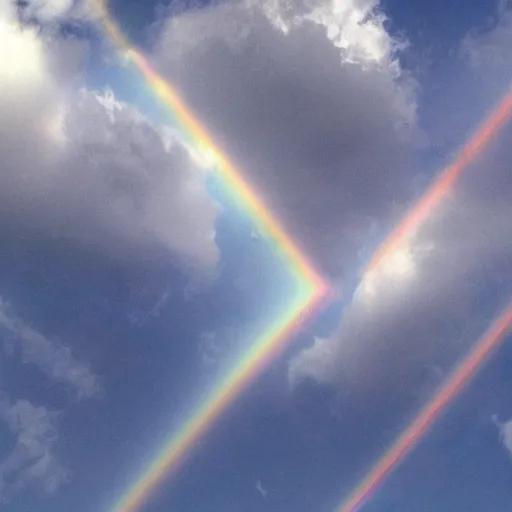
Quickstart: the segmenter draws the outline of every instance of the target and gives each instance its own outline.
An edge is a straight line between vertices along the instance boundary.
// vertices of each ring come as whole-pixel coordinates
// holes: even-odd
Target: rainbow
[[[313,295],[320,290],[326,291],[326,284],[296,244],[265,206],[264,202],[249,185],[242,173],[228,157],[214,143],[207,130],[182,100],[177,90],[156,71],[144,55],[131,45],[109,14],[104,0],[97,0],[103,26],[113,43],[141,73],[154,94],[171,112],[186,139],[193,141],[198,155],[212,167],[216,168],[218,176],[242,209],[246,212],[264,237],[272,242],[276,250],[303,282],[308,283]]]
[[[494,137],[508,122],[512,115],[512,88],[480,127],[476,130],[474,134],[458,154],[454,161],[441,172],[432,184],[413,206],[406,216],[379,247],[368,264],[363,275],[374,273],[388,256],[396,251],[400,246],[431,213],[451,191],[460,177],[467,168],[486,148]]]
[[[512,302],[486,336],[473,349],[462,364],[446,382],[439,392],[425,407],[413,422],[374,466],[343,504],[336,509],[339,512],[353,512],[361,508],[372,492],[374,492],[427,432],[445,407],[459,394],[467,383],[503,339],[512,321]],[[492,139],[505,126],[512,116],[512,88],[457,155],[454,161],[443,170],[398,225],[384,241],[377,250],[363,273],[363,279],[370,278],[377,273],[386,259],[395,252],[451,191],[464,171],[488,146]]]
[[[330,295],[329,288],[289,235],[271,214],[262,200],[251,187],[231,160],[217,148],[206,129],[184,103],[176,89],[157,72],[140,52],[130,44],[108,12],[105,0],[97,0],[96,4],[104,30],[117,48],[141,73],[155,95],[170,111],[187,141],[191,140],[198,155],[216,170],[218,177],[236,201],[238,206],[247,213],[262,236],[268,240],[298,281],[297,291],[289,305],[252,345],[242,358],[197,407],[178,431],[173,432],[158,452],[157,456],[145,469],[114,506],[111,512],[135,512],[145,504],[153,491],[171,471],[175,470],[198,440],[246,387],[283,349],[290,338]]]
[[[437,393],[420,412],[409,426],[398,438],[343,504],[336,511],[341,512],[355,512],[361,509],[374,491],[378,488],[394,469],[407,455],[428,431],[446,408],[463,390],[482,365],[492,354],[506,337],[512,325],[512,301],[491,326],[443,385]]]
[[[312,296],[308,293],[297,298],[286,314],[268,328],[231,372],[210,393],[187,422],[183,424],[180,430],[172,435],[161,449],[156,459],[148,466],[130,489],[113,508],[113,512],[136,512],[147,501],[151,493],[164,479],[170,471],[175,470],[198,440],[203,436],[213,423],[271,360],[276,357],[292,334],[301,326],[308,316],[318,307],[322,297],[320,293]]]
[[[194,444],[252,380],[283,348],[290,337],[329,295],[329,288],[292,239],[272,216],[262,200],[253,190],[231,160],[217,148],[208,132],[182,100],[177,90],[156,71],[144,55],[132,46],[109,14],[105,0],[96,0],[102,26],[114,44],[142,74],[154,93],[171,112],[186,138],[193,141],[198,155],[216,169],[220,178],[244,211],[250,216],[260,233],[270,241],[285,263],[299,280],[299,290],[292,303],[261,336],[239,362],[197,408],[190,418],[162,447],[157,458],[151,463],[118,502],[111,512],[135,512],[147,501],[151,493],[171,470],[175,470]],[[426,407],[339,510],[349,512],[359,507],[370,492],[377,487],[428,429],[446,405],[452,400],[501,340],[510,325],[512,312],[512,304],[483,339],[441,391]],[[510,93],[462,151],[454,163],[446,169],[416,204],[401,223],[378,249],[363,274],[363,279],[377,271],[383,261],[399,247],[451,190],[467,166],[477,157],[512,114],[512,93]]]

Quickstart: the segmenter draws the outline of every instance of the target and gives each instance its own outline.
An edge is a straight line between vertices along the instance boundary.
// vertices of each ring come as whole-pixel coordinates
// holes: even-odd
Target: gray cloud
[[[234,160],[238,163],[280,216],[330,276],[352,278],[361,263],[359,255],[373,245],[373,238],[400,216],[411,197],[419,148],[423,141],[416,124],[416,84],[396,61],[401,45],[387,34],[376,2],[308,2],[290,3],[270,0],[262,2],[224,2],[219,6],[178,16],[169,21],[156,51],[163,68]],[[479,301],[493,278],[505,286],[510,250],[510,188],[506,170],[510,156],[504,148],[477,161],[455,192],[393,257],[380,274],[360,284],[336,334],[326,339],[317,339],[312,347],[299,354],[290,364],[290,380],[295,383],[308,376],[325,383],[341,384],[365,395],[421,384],[425,367],[444,367],[478,336],[486,321]]]
[[[191,266],[211,275],[219,258],[214,239],[214,230],[218,207],[209,199],[204,186],[203,171],[195,166],[186,149],[169,134],[152,125],[133,109],[117,102],[111,93],[98,94],[86,90],[71,92],[79,76],[76,61],[81,49],[68,48],[57,40],[39,39],[31,29],[18,30],[6,3],[1,11],[0,28],[3,43],[0,52],[0,153],[2,159],[0,178],[0,218],[5,226],[72,240],[97,251],[102,251],[136,265],[170,253]]]
[[[296,383],[307,377],[324,383],[335,384],[351,389],[358,398],[373,396],[382,399],[382,392],[394,397],[400,390],[415,389],[425,381],[425,368],[440,363],[445,369],[464,353],[482,332],[492,315],[498,312],[512,292],[512,224],[512,184],[508,170],[512,161],[512,151],[506,142],[512,133],[510,125],[467,170],[453,192],[432,214],[428,221],[416,231],[402,247],[394,253],[377,273],[362,280],[357,289],[350,305],[345,309],[337,332],[327,339],[318,340],[291,361],[289,370],[290,382]],[[498,99],[491,94],[508,86],[506,73],[488,74],[486,64],[467,71],[461,82],[471,74],[478,73],[483,84],[489,83],[488,104],[495,104]],[[482,35],[483,49],[489,39],[494,40],[493,33]],[[480,40],[472,35],[476,52]],[[499,24],[495,31],[502,33],[504,25]]]
[[[240,166],[292,232],[330,275],[350,280],[361,265],[360,254],[371,247],[377,234],[398,219],[412,194],[418,154],[423,142],[416,120],[416,84],[396,61],[402,44],[388,36],[376,1],[287,3],[269,0],[262,2],[229,2],[169,19],[156,51],[160,64],[225,149]],[[421,384],[428,367],[445,368],[479,334],[487,319],[478,303],[493,278],[503,286],[511,250],[509,180],[501,163],[510,159],[505,148],[477,161],[455,192],[392,259],[380,274],[360,284],[336,334],[320,339],[290,362],[290,379],[294,384],[308,376],[325,383],[339,384],[362,395],[380,397],[381,393]]]
[[[28,0],[22,7],[23,16],[27,18],[27,19],[36,20],[43,23],[53,21],[57,18],[64,16],[73,6],[75,0]]]
[[[481,31],[473,31],[463,40],[462,49],[472,67],[479,69],[486,68],[487,72],[491,72],[498,73],[502,75],[508,71],[508,78],[511,79],[512,60],[512,56],[509,50],[512,46],[512,4],[506,0],[501,0],[498,4],[496,15],[497,20],[496,25],[491,30]]]
[[[223,2],[219,5],[171,18],[162,33],[156,52],[161,67],[210,129],[216,140],[238,164],[292,233],[303,241],[307,249],[325,270],[336,277],[357,264],[357,251],[366,235],[393,211],[395,203],[408,198],[413,156],[411,144],[420,140],[416,124],[416,84],[400,67],[396,57],[402,44],[390,38],[384,28],[384,18],[375,11],[377,1],[355,0],[349,2],[307,1],[294,3],[266,0],[262,2]]]
[[[99,379],[87,365],[76,360],[69,347],[47,338],[43,334],[26,324],[12,313],[4,300],[0,297],[0,327],[8,332],[11,342],[20,346],[23,362],[35,365],[48,376],[51,381],[62,383],[72,388],[79,399],[97,397],[101,390]]]
[[[59,461],[55,453],[55,446],[58,436],[56,423],[58,415],[41,406],[35,406],[27,400],[19,400],[12,404],[4,400],[0,400],[0,419],[4,421],[16,439],[14,447],[5,459],[0,465],[0,498],[4,501],[8,501],[12,495],[24,490],[28,486],[35,486],[47,493],[54,493],[69,477],[69,472]]]

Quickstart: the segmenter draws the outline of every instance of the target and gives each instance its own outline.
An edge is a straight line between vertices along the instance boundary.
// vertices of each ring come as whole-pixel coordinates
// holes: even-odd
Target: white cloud
[[[2,38],[0,53],[0,152],[2,159],[0,178],[0,217],[5,225],[32,232],[43,232],[52,237],[64,237],[138,266],[172,254],[178,259],[208,274],[212,273],[219,258],[214,239],[214,229],[218,208],[207,195],[203,172],[196,167],[185,148],[146,120],[133,109],[116,101],[111,93],[99,94],[84,90],[72,92],[72,85],[76,83],[77,49],[56,40],[38,38],[33,30],[27,27],[20,29],[8,4],[3,3],[0,14],[0,34]]]
[[[496,26],[490,30],[482,31],[472,31],[465,39],[462,46],[463,52],[467,57],[470,64],[476,68],[486,68],[488,72],[501,73],[505,79],[512,80],[512,75],[510,71],[512,63],[512,56],[509,50],[512,46],[512,4],[506,0],[499,2],[496,14],[497,21]]]
[[[88,366],[77,361],[69,348],[55,341],[50,340],[41,333],[26,324],[9,311],[7,304],[0,297],[0,327],[8,332],[12,341],[21,347],[22,358],[24,363],[34,364],[54,382],[62,383],[72,387],[79,398],[91,398],[98,395],[101,389],[98,377],[94,374]]]
[[[460,355],[483,329],[481,297],[490,286],[498,286],[499,294],[510,292],[510,280],[505,277],[511,275],[512,231],[509,220],[512,215],[512,198],[506,162],[512,161],[512,154],[503,147],[500,155],[490,154],[471,169],[456,191],[418,232],[398,251],[406,261],[397,268],[395,264],[384,265],[377,272],[361,281],[349,306],[344,310],[340,326],[331,338],[319,341],[298,355],[290,364],[290,380],[294,383],[307,376],[325,383],[344,383],[366,394],[378,394],[391,386],[407,387],[418,383],[424,365],[443,361],[443,357]]]
[[[499,436],[500,440],[503,444],[503,445],[512,457],[512,419],[504,422],[499,421],[498,416],[493,414],[492,419],[493,423],[495,424],[499,431]]]
[[[385,29],[384,25],[386,18],[384,14],[378,10],[380,0],[304,0],[293,2],[286,0],[271,0],[260,3],[263,11],[274,25],[285,33],[289,33],[294,28],[309,22],[322,26],[326,29],[327,36],[336,46],[342,50],[342,58],[348,61],[361,64],[374,63],[380,63],[386,66],[394,65],[396,73],[400,73],[400,69],[394,54],[395,50],[403,45],[391,38]]]
[[[267,499],[268,493],[268,492],[263,486],[261,480],[258,480],[256,483],[256,489],[261,495],[264,499]]]
[[[348,281],[360,264],[359,255],[370,247],[372,231],[399,219],[411,194],[412,179],[422,167],[414,165],[416,134],[416,88],[396,61],[399,44],[386,34],[382,18],[371,18],[376,2],[348,3],[354,10],[336,11],[336,2],[229,2],[168,20],[156,53],[162,67],[222,145],[254,183],[291,232],[301,240],[317,262],[332,275],[344,274]],[[349,388],[362,407],[368,402],[361,397],[397,396],[424,384],[426,368],[447,368],[481,333],[501,295],[510,289],[512,242],[510,164],[512,157],[503,132],[487,153],[474,162],[455,189],[419,230],[385,261],[380,271],[364,278],[334,335],[320,339],[290,362],[290,380],[295,383],[308,376],[319,381]],[[371,20],[380,37],[368,41],[359,33],[349,43],[339,44],[328,22],[310,21],[320,4],[341,27],[349,19]],[[465,95],[462,89],[456,91],[458,101]],[[489,293],[490,287],[501,292]]]
[[[69,472],[58,460],[55,454],[55,444],[58,438],[56,422],[58,418],[56,414],[41,406],[35,406],[27,400],[19,400],[12,404],[2,399],[0,403],[0,419],[6,423],[10,431],[16,438],[15,446],[5,459],[0,465],[0,498],[7,501],[13,494],[23,491],[29,486],[35,486],[47,493],[54,493],[69,477]]]
[[[385,31],[384,24],[370,14],[377,3],[348,3],[354,10],[336,11],[336,2],[228,2],[169,20],[156,50],[161,66],[209,128],[293,233],[332,276],[343,272],[335,266],[339,261],[348,279],[362,263],[357,256],[369,248],[372,231],[399,219],[411,194],[411,179],[423,168],[414,164],[416,134],[416,88],[397,62],[398,45]],[[316,341],[290,363],[290,380],[295,383],[306,377],[354,390],[354,397],[377,397],[394,390],[396,396],[424,384],[425,368],[447,368],[481,333],[501,295],[510,289],[512,242],[510,164],[512,157],[504,132],[487,153],[474,162],[455,189],[419,230],[385,261],[381,269],[361,282],[335,334]],[[341,45],[327,22],[310,21],[320,4],[341,27],[350,18],[370,20],[380,36],[367,42],[361,34],[354,35],[351,44]],[[465,89],[455,91],[460,102]],[[382,51],[371,50],[376,44]]]
[[[161,35],[155,56],[160,66],[211,131],[215,139],[237,163],[291,232],[303,241],[308,252],[333,276],[338,276],[354,266],[365,235],[380,221],[386,222],[395,202],[402,202],[409,193],[414,144],[419,140],[416,119],[416,84],[400,67],[396,55],[402,45],[386,33],[383,15],[375,11],[376,1],[309,1],[293,2],[265,0],[261,1],[225,2],[169,19]]]
[[[355,389],[358,396],[383,398],[381,393],[398,393],[400,389],[413,389],[424,376],[423,370],[425,366],[454,360],[467,350],[469,344],[479,336],[493,311],[501,306],[499,297],[507,298],[512,290],[512,258],[512,184],[508,170],[512,162],[512,151],[506,141],[511,135],[512,127],[508,125],[482,155],[470,165],[455,189],[432,214],[428,221],[388,258],[377,272],[367,276],[361,281],[349,306],[344,310],[339,328],[330,338],[317,341],[292,360],[289,371],[290,381],[295,383],[306,377]],[[505,61],[493,58],[498,55],[509,55],[510,13],[503,12],[502,20],[492,32],[472,36],[464,41],[465,49],[471,44],[475,66],[471,72],[478,77],[489,105],[497,104],[497,92],[509,86]],[[462,86],[457,92],[456,105],[471,94]],[[490,50],[495,71],[491,72],[484,56]],[[469,76],[461,76],[461,85]],[[482,56],[483,60],[477,62],[476,55]]]
[[[512,420],[508,420],[510,421],[504,423],[500,425],[501,438],[504,445],[511,455],[512,457]]]
[[[211,331],[206,331],[201,333],[199,337],[198,350],[201,363],[205,366],[210,367],[217,364],[222,355],[222,350],[218,342],[216,333]]]
[[[70,11],[73,6],[74,2],[73,0],[27,0],[25,5],[23,7],[23,15],[26,19],[35,20],[42,23],[47,23],[63,16]]]
[[[326,361],[330,361],[334,354],[335,348],[330,340],[316,337],[311,347],[306,348],[301,352],[300,356],[292,360],[289,367],[289,380],[292,387],[306,375],[312,378],[319,382],[328,383],[332,380],[325,371]]]

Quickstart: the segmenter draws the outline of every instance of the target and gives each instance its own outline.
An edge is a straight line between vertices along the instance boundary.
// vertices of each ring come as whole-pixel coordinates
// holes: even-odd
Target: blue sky
[[[333,512],[436,390],[511,298],[510,164],[509,125],[470,167],[448,198],[411,237],[372,284],[359,275],[374,250],[440,168],[448,162],[509,87],[512,70],[507,44],[512,44],[512,8],[507,2],[454,0],[450,3],[388,0],[333,2],[235,2],[184,2],[180,4],[115,0],[110,8],[123,30],[173,84],[236,162],[339,295],[292,339],[286,350],[244,391],[194,448],[184,464],[155,490],[140,512],[276,512]],[[161,128],[174,120],[155,99],[137,70],[121,66],[85,2],[29,1],[20,14],[9,0],[0,0],[0,29],[14,51],[0,57],[0,115],[0,154],[5,165],[0,174],[0,393],[0,512],[108,511],[176,429],[294,292],[289,270],[212,176],[207,180],[178,138]],[[509,510],[512,499],[512,347],[509,335],[491,360],[364,506],[370,512]],[[14,30],[21,18],[38,29]],[[311,22],[312,5],[322,15]]]

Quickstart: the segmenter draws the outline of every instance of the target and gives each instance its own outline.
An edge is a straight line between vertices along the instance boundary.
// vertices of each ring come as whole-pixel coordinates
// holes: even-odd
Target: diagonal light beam
[[[177,432],[172,433],[159,451],[157,457],[140,474],[112,508],[112,512],[136,512],[145,504],[153,491],[172,470],[176,470],[190,450],[234,400],[283,349],[291,337],[330,295],[328,286],[291,237],[271,214],[263,200],[244,178],[242,173],[229,158],[216,146],[207,130],[184,102],[173,85],[156,71],[144,55],[131,45],[109,13],[104,0],[96,1],[103,29],[120,52],[125,55],[144,77],[155,95],[176,119],[186,139],[192,140],[198,153],[207,159],[240,207],[244,209],[264,238],[270,242],[285,264],[287,271],[291,270],[300,285],[299,289],[284,312],[280,312],[275,320],[270,324],[236,365],[195,409]]]
[[[502,340],[512,321],[512,303],[498,320],[488,336],[468,355],[466,361],[434,399],[426,407],[420,415],[390,449],[376,464],[345,502],[337,508],[337,512],[354,512],[360,508],[368,497],[387,477],[413,447],[420,437],[426,433],[443,408],[447,406],[484,362],[492,350],[497,347]],[[493,139],[508,122],[512,116],[512,87],[487,120],[479,127],[454,160],[439,176],[377,250],[363,274],[363,279],[370,278],[378,272],[385,260],[391,256],[426,219],[445,197],[449,194],[464,171],[488,146]],[[459,385],[454,385],[460,378],[464,376]]]
[[[453,162],[440,173],[433,183],[419,199],[405,217],[378,248],[367,267],[363,275],[375,274],[381,266],[384,260],[394,253],[415,230],[422,224],[439,204],[450,192],[467,167],[484,151],[495,136],[508,122],[512,115],[512,88],[490,116],[476,131],[459,153]]]
[[[269,212],[262,200],[244,179],[242,174],[224,153],[217,148],[208,132],[183,101],[176,89],[157,72],[140,52],[132,46],[109,14],[104,0],[97,0],[103,27],[115,45],[142,73],[154,93],[173,114],[184,133],[195,141],[198,152],[206,157],[218,170],[220,177],[265,237],[270,240],[285,262],[293,267],[295,274],[303,284],[303,293],[296,297],[288,312],[280,316],[275,324],[254,343],[252,349],[199,407],[179,432],[172,435],[157,457],[122,497],[112,512],[135,512],[146,502],[151,492],[162,480],[168,472],[176,468],[193,445],[219,416],[270,360],[282,350],[291,332],[298,329],[308,314],[312,313],[329,294],[328,287],[301,252],[296,244]],[[464,170],[488,144],[491,139],[508,120],[512,112],[512,94],[511,92],[466,146],[452,165],[447,168],[377,252],[366,269],[365,275],[375,272],[383,261],[426,219],[431,212],[450,191]]]
[[[361,509],[370,497],[424,436],[443,412],[462,391],[483,365],[506,337],[512,326],[512,300],[504,311],[494,322],[489,329],[477,343],[460,365],[445,382],[438,392],[426,405],[410,425],[399,437],[390,448],[361,482],[356,489],[336,511],[341,512],[355,512]]]

